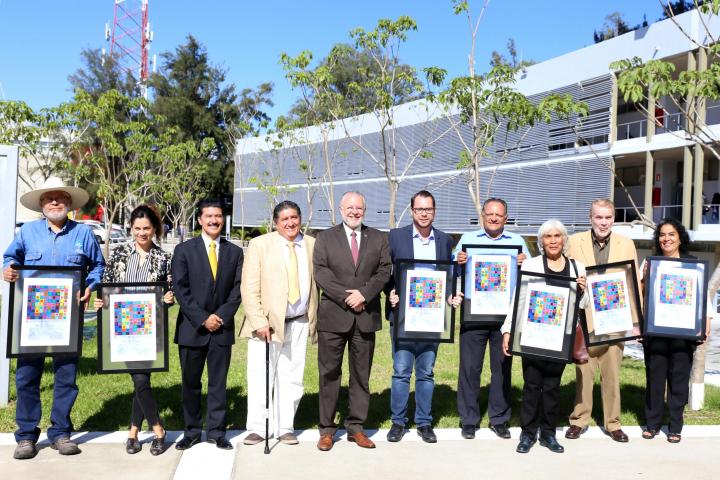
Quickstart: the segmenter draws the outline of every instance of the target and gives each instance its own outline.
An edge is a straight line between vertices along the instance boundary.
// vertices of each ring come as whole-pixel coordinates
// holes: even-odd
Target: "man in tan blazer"
[[[247,355],[248,404],[245,445],[261,443],[265,438],[265,356],[266,342],[270,342],[270,377],[271,391],[270,432],[283,444],[298,444],[293,427],[294,416],[303,393],[303,379],[308,334],[316,342],[316,320],[318,301],[318,291],[314,280],[312,262],[314,239],[300,232],[301,214],[299,206],[291,201],[283,201],[274,208],[273,219],[276,230],[251,240],[245,259],[241,291],[244,307],[245,318],[240,335],[249,339]]]
[[[569,419],[570,425],[565,435],[567,439],[577,439],[586,431],[592,413],[594,380],[596,372],[600,370],[605,432],[616,442],[627,442],[628,438],[621,428],[620,420],[621,408],[619,380],[620,376],[620,367],[623,356],[624,343],[615,343],[608,345],[588,347],[589,358],[587,362],[576,366],[576,396],[574,409]],[[592,266],[634,259],[637,267],[637,252],[632,240],[616,233],[611,233],[614,222],[614,205],[608,198],[592,201],[590,213],[592,227],[591,231],[574,234],[569,240],[569,256],[578,260],[586,266]]]

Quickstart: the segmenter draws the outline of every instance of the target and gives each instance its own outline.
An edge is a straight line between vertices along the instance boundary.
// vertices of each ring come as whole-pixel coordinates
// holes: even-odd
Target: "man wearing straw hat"
[[[20,200],[21,204],[31,210],[43,213],[45,218],[24,224],[4,254],[3,263],[3,279],[9,283],[18,280],[18,273],[10,265],[81,266],[87,270],[86,287],[79,300],[85,302],[89,299],[90,293],[101,281],[105,264],[99,244],[89,227],[68,219],[68,211],[82,207],[89,199],[88,193],[80,188],[68,186],[59,178],[51,177],[46,180],[42,187],[24,194]],[[18,358],[16,376],[17,401],[16,408],[16,421],[18,428],[14,434],[18,444],[14,452],[14,459],[31,459],[37,454],[36,444],[40,433],[38,426],[41,419],[40,385],[45,357]],[[53,357],[54,385],[51,425],[47,432],[52,447],[62,455],[72,455],[80,453],[80,448],[69,438],[73,429],[70,417],[71,410],[78,394],[76,379],[78,356]]]

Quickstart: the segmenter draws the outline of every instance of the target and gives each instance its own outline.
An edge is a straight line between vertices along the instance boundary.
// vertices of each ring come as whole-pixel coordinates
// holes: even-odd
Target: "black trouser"
[[[134,393],[131,414],[131,426],[141,428],[144,419],[148,419],[148,425],[152,427],[160,424],[160,420],[157,405],[152,393],[150,378],[150,373],[131,373],[131,377],[134,385]]]
[[[520,416],[522,433],[535,439],[539,428],[542,437],[554,436],[559,415],[559,402],[561,377],[566,365],[563,363],[532,359],[522,357],[522,366],[524,382]]]
[[[460,336],[460,359],[457,396],[457,405],[462,425],[478,425],[480,420],[480,411],[478,401],[480,390],[481,375],[485,357],[486,345],[490,343],[490,357],[491,379],[489,388],[488,409],[489,424],[494,425],[502,424],[509,421],[511,416],[510,398],[512,357],[505,356],[502,351],[502,334],[499,327],[469,328],[461,327]]]
[[[693,357],[696,346],[694,341],[667,338],[651,337],[644,340],[644,353],[646,369],[646,396],[645,413],[647,428],[652,429],[657,429],[661,427],[664,404],[665,388],[667,384],[667,402],[669,414],[669,423],[668,428],[670,433],[681,433],[683,426],[683,412],[689,396],[689,381]]]

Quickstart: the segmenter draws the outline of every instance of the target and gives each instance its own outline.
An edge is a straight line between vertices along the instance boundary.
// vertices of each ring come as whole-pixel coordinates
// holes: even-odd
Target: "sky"
[[[348,31],[358,27],[371,31],[379,19],[409,15],[417,21],[418,30],[410,33],[400,52],[401,60],[419,69],[428,66],[445,67],[451,77],[466,74],[470,37],[466,18],[453,15],[451,0],[362,0],[354,2],[322,0],[149,0],[149,16],[154,38],[151,48],[151,56],[162,52],[173,50],[191,34],[206,47],[211,62],[227,70],[227,80],[239,90],[266,82],[274,83],[273,107],[267,111],[273,119],[287,112],[298,96],[286,80],[278,58],[283,51],[293,56],[304,50],[311,50],[317,60],[323,58],[335,43],[349,41]],[[105,23],[112,25],[115,0],[0,0],[0,99],[25,101],[35,109],[54,106],[71,99],[72,94],[67,77],[81,67],[80,53],[83,48],[110,48],[104,37]],[[609,12],[621,12],[629,25],[641,24],[644,13],[650,23],[661,16],[659,0],[491,0],[481,24],[477,42],[476,63],[478,71],[487,70],[492,50],[504,51],[508,38],[513,38],[522,59],[542,61],[593,44],[593,31],[600,28]],[[483,2],[470,0],[473,7],[478,13]]]

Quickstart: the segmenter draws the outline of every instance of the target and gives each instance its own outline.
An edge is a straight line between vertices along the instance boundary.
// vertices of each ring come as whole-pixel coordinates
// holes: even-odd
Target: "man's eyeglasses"
[[[426,213],[424,214],[430,214],[434,213],[435,209],[436,208],[412,208],[413,213],[418,214]]]

